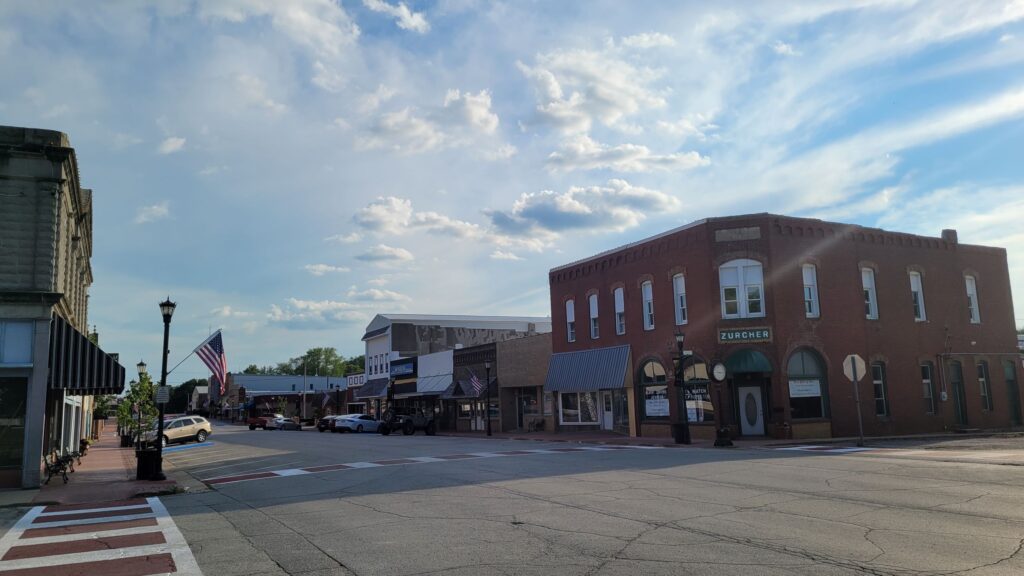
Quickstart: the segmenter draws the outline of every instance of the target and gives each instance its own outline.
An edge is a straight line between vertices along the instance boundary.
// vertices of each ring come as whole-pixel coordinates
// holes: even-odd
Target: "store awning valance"
[[[550,392],[572,392],[591,391],[622,388],[625,384],[629,365],[630,349],[628,345],[604,348],[553,354],[550,360],[544,390]]]
[[[446,391],[451,384],[453,378],[452,374],[430,376],[420,377],[416,383],[416,389],[418,394],[440,394]]]
[[[111,355],[106,353],[60,316],[54,315],[51,323],[49,365],[49,388],[54,389],[62,389],[73,395],[86,395],[119,394],[124,390],[125,370]]]
[[[355,397],[359,399],[378,398],[386,397],[388,381],[387,379],[380,379],[368,382],[367,382],[362,386],[355,390]]]
[[[754,349],[742,349],[735,352],[726,359],[725,364],[730,374],[747,373],[770,373],[773,371],[770,362],[764,354]]]

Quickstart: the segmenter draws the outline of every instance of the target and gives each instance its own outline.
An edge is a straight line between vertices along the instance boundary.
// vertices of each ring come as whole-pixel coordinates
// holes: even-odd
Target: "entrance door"
[[[764,420],[763,415],[763,400],[761,387],[757,386],[739,386],[737,388],[739,415],[740,417],[741,431],[744,436],[760,436],[765,434]]]
[[[614,417],[612,397],[612,393],[608,391],[601,392],[603,417],[602,418],[602,430],[613,430],[614,426]]]
[[[961,426],[966,426],[968,423],[966,405],[966,397],[963,379],[962,366],[960,362],[954,361],[950,367],[951,372],[950,376],[952,391],[954,398],[955,410],[957,423]]]

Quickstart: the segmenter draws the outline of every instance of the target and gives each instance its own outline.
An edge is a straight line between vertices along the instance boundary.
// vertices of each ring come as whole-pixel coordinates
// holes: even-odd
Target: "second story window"
[[[644,330],[654,330],[654,324],[653,290],[651,281],[645,281],[641,286],[643,305]]]
[[[972,276],[965,276],[965,285],[970,322],[974,324],[981,323],[976,284],[976,279]]]
[[[588,299],[589,303],[590,333],[591,339],[595,339],[599,338],[598,304],[598,296],[595,294],[591,294]]]
[[[675,305],[675,325],[682,325],[687,323],[687,308],[686,299],[685,278],[682,274],[678,274],[673,277],[674,307]]]
[[[864,297],[866,318],[873,320],[879,319],[878,308],[875,284],[875,279],[874,270],[870,268],[862,268],[861,272]]]
[[[802,267],[803,287],[803,293],[805,312],[805,316],[809,318],[816,318],[820,316],[820,312],[816,276],[816,266],[807,264]]]
[[[571,299],[566,301],[565,305],[566,311],[566,317],[567,339],[568,342],[575,342],[576,338],[575,329],[575,323],[574,300]]]
[[[619,336],[625,334],[624,291],[625,290],[621,287],[614,289],[615,320],[616,332]]]
[[[909,275],[911,291],[913,309],[915,321],[926,321],[926,316],[922,280],[921,276],[919,272],[910,272]]]
[[[744,259],[727,262],[720,267],[720,278],[723,318],[763,317],[765,313],[763,302],[763,278],[762,267],[759,262]]]

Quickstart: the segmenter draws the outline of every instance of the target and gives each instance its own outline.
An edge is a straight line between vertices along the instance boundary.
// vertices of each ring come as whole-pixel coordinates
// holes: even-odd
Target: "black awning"
[[[387,391],[388,379],[380,379],[378,380],[370,381],[355,390],[355,398],[359,399],[380,398],[386,396]]]
[[[464,380],[459,380],[452,383],[441,395],[441,399],[451,399],[455,400],[462,399],[477,399],[487,395],[489,386],[492,395],[496,398],[498,393],[497,378],[492,377],[488,387],[481,386],[478,391],[474,389],[470,381]]]
[[[111,355],[106,353],[61,317],[55,314],[51,322],[49,365],[49,388],[54,389],[62,389],[71,394],[80,395],[118,394],[124,390],[125,370]]]
[[[544,388],[548,392],[580,392],[624,388],[629,364],[630,349],[628,345],[571,352],[553,354],[550,359],[548,372]]]

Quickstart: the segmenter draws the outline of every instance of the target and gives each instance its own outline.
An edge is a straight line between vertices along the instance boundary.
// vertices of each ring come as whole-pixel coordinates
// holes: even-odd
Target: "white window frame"
[[[614,288],[613,295],[615,310],[615,315],[616,335],[624,335],[626,330],[625,319],[624,290],[622,287]]]
[[[865,267],[861,269],[862,285],[865,297],[866,313],[866,319],[873,320],[877,320],[879,316],[876,287],[875,286],[875,271],[871,268]]]
[[[591,294],[588,299],[590,318],[590,335],[591,339],[599,339],[599,323],[598,294]]]
[[[965,275],[965,288],[967,296],[970,323],[975,324],[980,324],[981,322],[977,291],[976,278],[971,275]]]
[[[672,279],[674,297],[675,319],[676,326],[688,324],[688,315],[686,299],[685,276],[682,274],[675,274]]]
[[[812,264],[804,264],[802,268],[803,288],[803,292],[805,315],[808,318],[816,318],[820,317],[820,307],[818,293],[816,274],[816,267]]]
[[[576,341],[574,299],[568,299],[565,303],[567,337],[567,341],[571,343]]]
[[[924,323],[927,319],[923,289],[923,282],[921,272],[911,271],[908,274],[910,281],[912,304],[915,321]]]
[[[654,330],[655,324],[653,297],[653,283],[650,281],[644,281],[641,285],[641,290],[643,306],[643,322],[645,331]]]
[[[765,317],[766,313],[764,286],[763,265],[758,261],[746,259],[740,259],[724,263],[719,267],[720,285],[720,295],[722,310],[722,316],[727,319],[736,318]],[[727,310],[727,302],[733,302],[733,300],[726,300],[726,293],[727,289],[734,289],[736,294],[736,301],[737,313],[729,314]],[[734,270],[737,284],[727,284],[723,277],[728,270]],[[760,282],[748,282],[746,273],[756,268],[760,278]],[[760,312],[750,313],[750,304],[755,301],[760,304]],[[750,289],[756,289],[759,297],[755,300],[750,298]]]

